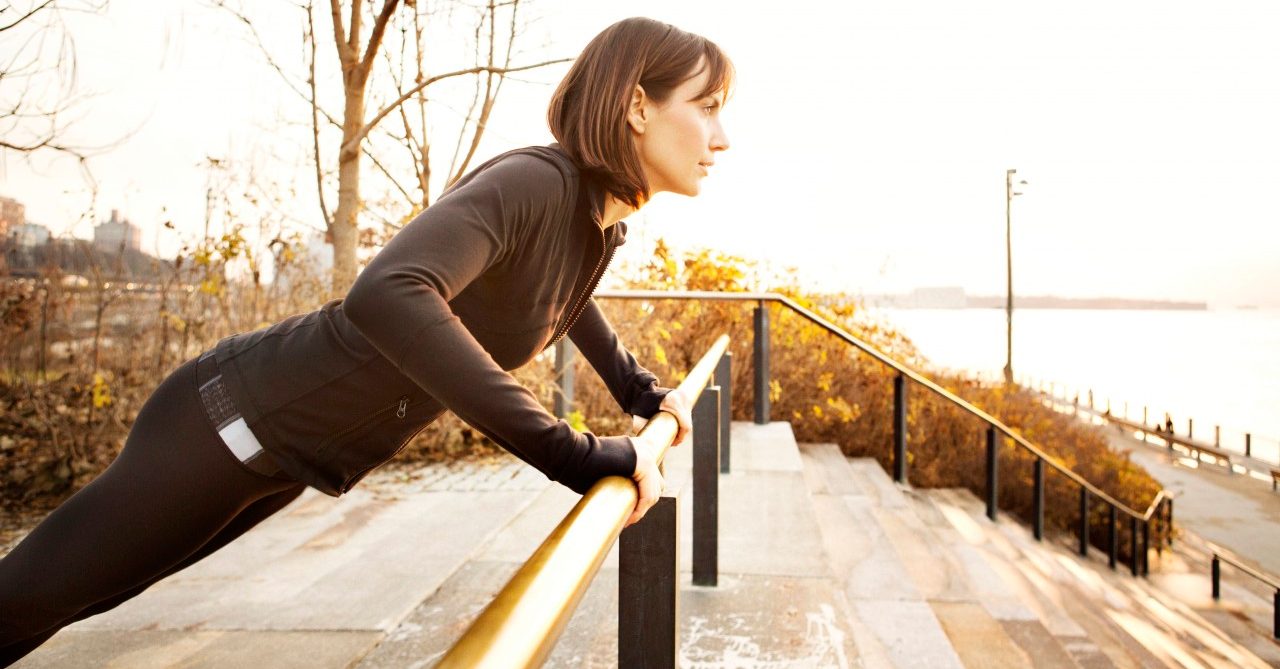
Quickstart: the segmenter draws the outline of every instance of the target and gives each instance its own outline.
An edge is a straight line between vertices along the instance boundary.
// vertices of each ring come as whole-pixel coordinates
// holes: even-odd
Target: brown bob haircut
[[[707,87],[698,97],[723,91],[728,97],[734,76],[733,65],[720,48],[708,39],[649,18],[629,18],[613,24],[594,37],[573,64],[551,98],[547,121],[555,139],[581,169],[598,178],[609,193],[636,209],[651,195],[626,119],[634,87],[639,84],[649,98],[660,104],[666,103],[677,86],[701,73],[696,68],[705,59],[705,67],[710,69]]]

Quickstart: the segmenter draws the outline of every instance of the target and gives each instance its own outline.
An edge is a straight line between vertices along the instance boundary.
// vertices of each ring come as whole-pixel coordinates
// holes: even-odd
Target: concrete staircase
[[[895,485],[874,460],[845,458],[833,444],[797,444],[788,423],[732,423],[733,471],[720,477],[720,583],[714,588],[694,587],[688,579],[692,501],[689,447],[676,448],[667,458],[668,491],[681,497],[682,567],[680,662],[685,667],[1280,667],[1280,651],[1258,619],[1270,606],[1242,583],[1225,584],[1229,606],[1208,601],[1207,571],[1192,536],[1156,563],[1148,581],[1107,569],[1104,556],[1078,557],[1069,540],[1037,542],[1012,519],[986,520],[981,502],[965,490],[916,490]],[[17,667],[425,667],[432,666],[578,498],[513,459],[489,463],[427,467],[415,473],[373,476],[353,494],[336,501],[311,492],[224,550],[112,612],[69,627]],[[600,571],[548,662],[549,667],[616,667],[617,549]]]
[[[1222,631],[1157,579],[1134,579],[1125,571],[1110,571],[1103,555],[1078,556],[1071,541],[1037,543],[1025,526],[1003,516],[994,524],[985,517],[985,505],[966,489],[913,490],[896,486],[873,459],[845,459],[834,445],[801,445],[816,508],[833,507],[832,515],[839,515],[841,502],[863,518],[872,518],[896,554],[914,592],[908,590],[902,599],[926,605],[964,666],[1037,667],[1263,667],[1280,664],[1275,643],[1255,633],[1244,643]],[[852,552],[839,546],[846,538],[828,531],[835,523],[823,523],[834,569],[851,574],[847,582],[851,601],[861,598],[856,574],[871,552]],[[885,645],[891,666],[921,666],[913,646]],[[1203,577],[1193,587],[1209,588]],[[1267,646],[1249,647],[1261,639]]]
[[[1068,541],[1036,543],[1028,530],[1011,519],[986,520],[981,502],[965,489],[919,491],[895,485],[874,460],[845,458],[833,444],[796,444],[789,423],[732,424],[733,472],[720,478],[720,585],[712,589],[689,584],[691,510],[690,451],[678,448],[667,458],[668,492],[682,497],[681,667],[1254,667],[1279,666],[1275,643],[1254,634],[1272,653],[1233,639],[1159,585],[1107,569],[1104,556],[1078,557]],[[358,665],[362,667],[431,666],[575,500],[573,496],[551,486],[469,561]],[[551,667],[616,667],[617,551],[607,561],[547,664]]]

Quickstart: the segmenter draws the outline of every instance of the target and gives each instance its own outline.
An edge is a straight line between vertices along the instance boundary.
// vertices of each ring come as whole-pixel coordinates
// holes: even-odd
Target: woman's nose
[[[716,130],[712,135],[710,147],[713,151],[720,151],[727,150],[730,146],[728,137],[721,126],[717,122],[716,126]]]

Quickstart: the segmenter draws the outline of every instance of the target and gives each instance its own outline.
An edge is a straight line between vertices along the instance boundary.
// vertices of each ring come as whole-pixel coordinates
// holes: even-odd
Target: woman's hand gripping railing
[[[639,497],[633,480],[615,476],[598,481],[549,535],[441,660],[437,667],[492,667],[504,669],[538,666],[545,660],[629,517],[634,512]],[[664,411],[654,416],[636,438],[637,448],[644,448],[659,464],[679,431],[675,416]],[[677,387],[686,397],[696,397],[709,382],[716,366],[729,345],[728,335],[721,335]]]

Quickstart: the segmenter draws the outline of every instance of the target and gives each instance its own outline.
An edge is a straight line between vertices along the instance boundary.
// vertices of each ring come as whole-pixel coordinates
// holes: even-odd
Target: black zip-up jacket
[[[372,469],[392,458],[412,436],[447,409],[549,477],[581,493],[605,475],[632,476],[637,458],[629,436],[602,437],[577,431],[554,417],[506,371],[524,365],[566,333],[596,370],[624,411],[648,418],[655,414],[667,391],[623,346],[591,296],[627,229],[623,221],[603,230],[601,222],[605,192],[555,145],[512,150],[480,165],[398,232],[361,273],[345,298],[258,331],[228,337],[216,345],[216,358],[230,394],[253,433],[286,473],[332,496],[343,494]]]

